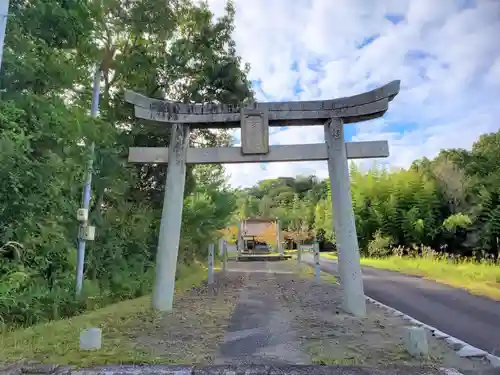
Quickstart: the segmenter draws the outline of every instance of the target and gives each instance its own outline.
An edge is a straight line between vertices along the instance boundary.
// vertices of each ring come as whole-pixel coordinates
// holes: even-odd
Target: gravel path
[[[310,357],[300,347],[300,343],[292,327],[293,314],[280,304],[280,281],[283,271],[290,278],[290,270],[281,263],[246,262],[244,263],[236,263],[229,269],[229,274],[238,275],[244,278],[245,283],[235,310],[232,316],[230,325],[220,346],[220,353],[214,363],[219,364],[310,364]]]

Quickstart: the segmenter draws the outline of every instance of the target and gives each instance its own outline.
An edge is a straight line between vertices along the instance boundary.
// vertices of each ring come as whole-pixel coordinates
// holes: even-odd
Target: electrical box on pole
[[[88,221],[88,209],[84,208],[81,208],[77,210],[77,219],[78,221],[83,222]]]

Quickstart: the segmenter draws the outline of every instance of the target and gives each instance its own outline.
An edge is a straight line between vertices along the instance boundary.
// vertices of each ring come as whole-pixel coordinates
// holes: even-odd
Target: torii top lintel
[[[270,126],[297,125],[321,125],[330,118],[342,118],[344,123],[348,123],[364,121],[382,116],[388,109],[388,104],[400,91],[400,81],[396,80],[371,91],[353,96],[329,100],[278,102],[256,102],[243,106],[238,106],[223,104],[187,104],[149,98],[131,91],[126,91],[124,100],[135,105],[135,117],[159,122],[176,123],[189,123],[192,127],[221,128],[239,128],[242,116],[260,114],[265,115]]]

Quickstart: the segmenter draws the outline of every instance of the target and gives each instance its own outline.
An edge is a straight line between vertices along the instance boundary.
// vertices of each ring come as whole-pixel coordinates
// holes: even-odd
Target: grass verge
[[[500,301],[500,266],[486,263],[476,263],[467,260],[459,263],[453,263],[443,259],[427,257],[413,258],[405,258],[394,256],[380,259],[374,258],[365,258],[361,259],[361,265],[367,266],[395,271],[408,274],[419,275],[431,280],[437,281],[451,286],[467,290],[472,294],[486,296]]]
[[[24,359],[39,361],[43,363],[70,365],[85,367],[109,364],[166,363],[188,363],[199,358],[198,353],[192,353],[192,344],[184,342],[182,332],[187,331],[192,335],[214,332],[210,341],[224,329],[223,320],[229,317],[233,308],[228,302],[222,311],[213,311],[222,308],[213,297],[202,298],[191,295],[192,289],[201,286],[207,275],[207,266],[199,262],[182,271],[185,276],[176,281],[176,300],[173,313],[161,313],[152,309],[150,296],[124,301],[72,318],[50,322],[4,333],[0,338],[0,362],[13,362]],[[101,350],[92,352],[79,351],[79,336],[81,329],[98,326],[102,329],[103,345]],[[206,345],[202,337],[196,337],[196,341]],[[170,337],[157,337],[159,332]],[[168,345],[170,341],[174,340],[174,345]],[[198,348],[203,352],[204,348]]]
[[[320,255],[322,257],[330,259],[337,259],[337,253],[335,252],[321,252]]]
[[[471,260],[462,260],[457,263],[436,257],[417,257],[413,258],[407,257],[392,256],[385,258],[361,258],[361,265],[415,275],[423,276],[424,278],[466,290],[473,294],[500,300],[500,266],[490,263],[476,263]],[[329,253],[321,253],[321,257],[332,259],[337,259],[336,251]]]

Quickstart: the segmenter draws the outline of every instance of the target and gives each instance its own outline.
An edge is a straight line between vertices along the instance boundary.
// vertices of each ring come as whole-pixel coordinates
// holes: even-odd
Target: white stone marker
[[[219,251],[221,255],[222,261],[222,269],[224,274],[228,273],[227,272],[227,262],[228,258],[227,253],[227,242],[224,240],[220,240],[219,243]]]
[[[102,337],[100,328],[89,328],[87,329],[83,329],[80,334],[80,350],[88,351],[101,349],[102,345]]]
[[[239,256],[243,251],[244,247],[243,235],[242,230],[242,223],[240,220],[237,225],[237,251]]]
[[[276,223],[276,251],[280,253],[280,255],[284,255],[281,242],[281,224],[280,220],[277,220]]]
[[[297,263],[299,264],[301,263],[302,253],[302,248],[300,244],[297,247]]]
[[[223,247],[224,241],[223,239],[220,239],[218,243],[218,253],[220,258],[223,259],[223,251],[224,245]]]
[[[320,260],[319,245],[318,243],[314,243],[314,252],[315,272],[315,281],[319,283],[320,281],[320,274],[321,270],[320,265]]]
[[[208,253],[209,251],[208,258],[208,284],[210,285],[214,283],[214,253],[215,245],[211,243],[208,247]]]
[[[410,327],[404,327],[403,336],[404,345],[409,354],[413,356],[419,356],[424,355],[424,356],[429,354],[429,349],[426,330],[422,327],[417,327],[414,326]]]

